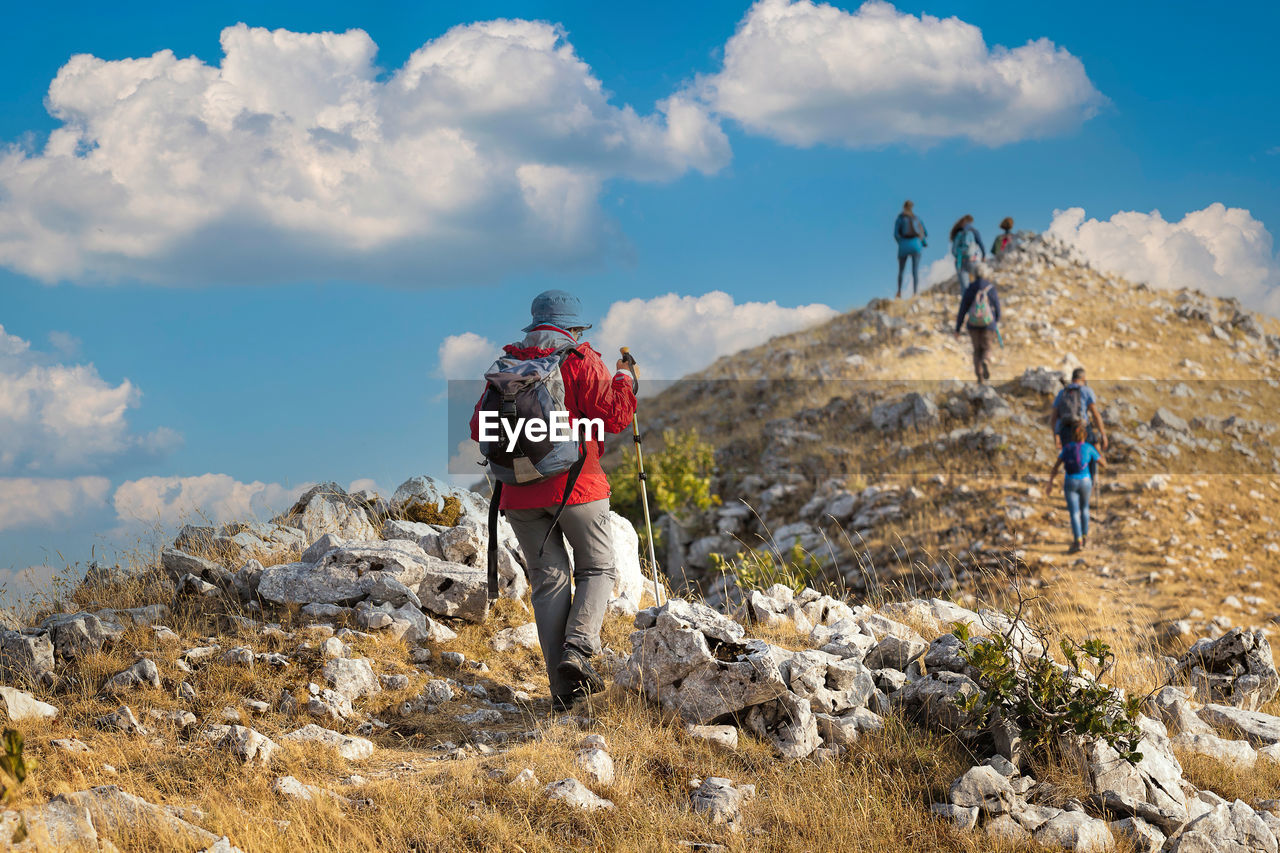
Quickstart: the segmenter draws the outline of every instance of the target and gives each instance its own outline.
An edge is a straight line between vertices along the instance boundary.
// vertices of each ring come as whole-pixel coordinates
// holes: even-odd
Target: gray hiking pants
[[[505,510],[506,515],[518,539],[528,567],[531,596],[538,633],[553,695],[568,695],[574,686],[556,674],[564,646],[571,645],[589,656],[600,652],[599,634],[615,577],[614,553],[608,530],[609,500],[602,499],[582,504],[566,505],[558,524],[542,548],[543,540],[551,526],[556,507]],[[566,539],[573,550],[574,564],[571,583]]]

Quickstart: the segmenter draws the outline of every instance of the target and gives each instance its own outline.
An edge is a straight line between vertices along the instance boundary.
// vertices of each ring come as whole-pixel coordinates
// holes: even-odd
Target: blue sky
[[[1280,221],[1280,119],[1272,89],[1280,10],[1267,3],[1210,14],[1201,4],[940,4],[772,8],[795,14],[822,35],[813,52],[851,62],[836,80],[817,79],[761,8],[745,3],[207,3],[10,9],[6,50],[0,51],[0,141],[17,148],[0,168],[0,405],[11,405],[9,439],[0,439],[0,571],[86,559],[89,551],[136,540],[133,514],[170,524],[181,513],[279,506],[293,487],[369,478],[386,491],[417,472],[443,473],[448,447],[442,419],[441,345],[462,372],[523,325],[529,299],[547,286],[579,292],[609,346],[623,342],[671,376],[742,344],[850,308],[893,289],[892,218],[907,196],[937,238],[926,264],[944,257],[941,234],[967,211],[990,239],[1002,215],[1043,230],[1066,208],[1084,208],[1054,226],[1120,272],[1167,287],[1191,282],[1274,310],[1279,266],[1269,237]],[[135,96],[136,108],[108,111],[123,61],[167,51],[201,61],[199,74],[218,75],[221,32],[238,23],[296,33],[363,31],[376,47],[377,75],[354,83],[317,42],[285,42],[243,29],[238,43],[256,59],[237,94],[236,142],[208,155],[217,87],[190,86],[194,65],[176,67],[171,88]],[[469,29],[433,57],[433,76],[406,94],[394,88],[409,57],[450,29],[503,18],[546,21],[564,28],[555,45],[535,44],[548,29],[524,28],[535,59],[568,50],[542,88],[502,102],[494,89],[539,81],[524,65],[498,65]],[[319,164],[263,190],[267,158],[300,144]],[[1020,98],[991,83],[1001,62],[1015,61],[1031,81]],[[55,99],[49,85],[77,53],[107,61],[94,74],[70,75]],[[50,134],[82,119],[91,129],[55,163]],[[418,109],[441,74],[480,87]],[[306,182],[341,162],[356,187]],[[76,168],[76,157],[106,165],[114,188]],[[381,142],[360,135],[372,103],[378,104]],[[332,211],[348,201],[368,217],[350,226]],[[590,128],[562,131],[584,98]],[[513,192],[549,201],[514,213]],[[894,34],[878,47],[862,42],[871,26]],[[358,38],[339,43],[343,62],[363,49]],[[692,302],[715,290],[728,301]]]

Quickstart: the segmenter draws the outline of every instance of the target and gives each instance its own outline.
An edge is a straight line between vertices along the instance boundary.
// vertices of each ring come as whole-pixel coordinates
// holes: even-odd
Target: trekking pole
[[[642,447],[642,437],[638,427],[638,418],[633,415],[633,440],[637,462],[637,477],[639,484],[642,508],[647,537],[648,548],[654,591],[655,605],[662,606],[653,532],[647,500],[647,479],[644,469]],[[621,347],[620,352],[633,377],[633,390],[638,390],[637,362],[626,347]]]

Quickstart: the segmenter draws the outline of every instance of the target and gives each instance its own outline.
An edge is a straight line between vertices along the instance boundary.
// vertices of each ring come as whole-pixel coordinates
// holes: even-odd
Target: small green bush
[[[738,552],[731,560],[720,554],[710,554],[713,570],[725,574],[734,574],[739,587],[745,590],[757,589],[764,590],[775,584],[782,584],[797,592],[821,582],[824,572],[824,566],[821,560],[804,550],[797,539],[783,559],[779,560],[771,550],[755,550]]]
[[[1059,644],[1068,667],[1062,667],[1050,656],[1020,655],[1009,636],[1001,633],[988,637],[971,637],[968,624],[957,625],[952,632],[962,643],[959,655],[975,671],[980,692],[960,701],[961,709],[990,723],[998,717],[1019,727],[1024,746],[1041,755],[1059,755],[1066,734],[1103,740],[1131,763],[1143,758],[1136,748],[1143,735],[1137,724],[1142,697],[1125,697],[1115,688],[1101,681],[1114,665],[1115,657],[1107,643],[1094,638],[1080,644],[1065,638]],[[1091,665],[1094,674],[1083,675],[1082,664]]]
[[[17,789],[22,786],[29,774],[34,771],[36,764],[35,759],[24,754],[24,743],[22,734],[14,729],[5,729],[3,733],[3,743],[4,751],[0,755],[0,802],[8,803],[13,797]],[[19,844],[27,839],[28,833],[24,818],[19,814],[18,821],[9,840],[9,844]],[[10,849],[7,844],[4,849]]]
[[[663,448],[645,456],[644,462],[651,517],[655,519],[663,513],[670,514],[679,522],[688,524],[695,513],[720,504],[720,498],[711,490],[715,471],[714,448],[710,443],[702,440],[696,430],[681,431],[667,430],[663,432]],[[635,453],[629,452],[611,474],[611,507],[639,527],[644,527]]]

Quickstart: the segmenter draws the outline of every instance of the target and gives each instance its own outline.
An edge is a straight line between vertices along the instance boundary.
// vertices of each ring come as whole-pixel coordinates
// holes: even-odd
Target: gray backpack
[[[500,428],[497,441],[479,441],[481,452],[495,479],[488,515],[488,597],[492,602],[498,595],[497,550],[497,523],[503,484],[528,485],[568,472],[563,496],[542,544],[544,548],[570,497],[586,460],[585,450],[575,441],[531,440],[522,430],[512,448],[506,431]],[[495,413],[498,421],[514,424],[520,419],[540,419],[550,425],[553,412],[567,412],[562,366],[569,357],[583,357],[576,347],[566,346],[546,356],[533,359],[521,359],[506,355],[497,359],[485,374],[486,388],[478,411]]]
[[[514,424],[519,419],[539,419],[550,424],[554,412],[567,412],[564,382],[561,367],[570,356],[582,357],[576,348],[569,345],[549,355],[533,359],[520,359],[510,356],[502,356],[484,373],[487,386],[480,408],[481,413],[490,412],[497,416],[497,420]],[[515,485],[533,484],[571,470],[581,457],[580,447],[574,441],[531,440],[522,432],[515,447],[509,449],[508,434],[500,429],[497,441],[480,441],[480,450],[497,481]]]
[[[1068,385],[1062,392],[1059,398],[1055,414],[1063,431],[1072,429],[1078,424],[1086,423],[1087,412],[1083,391],[1079,385]]]

